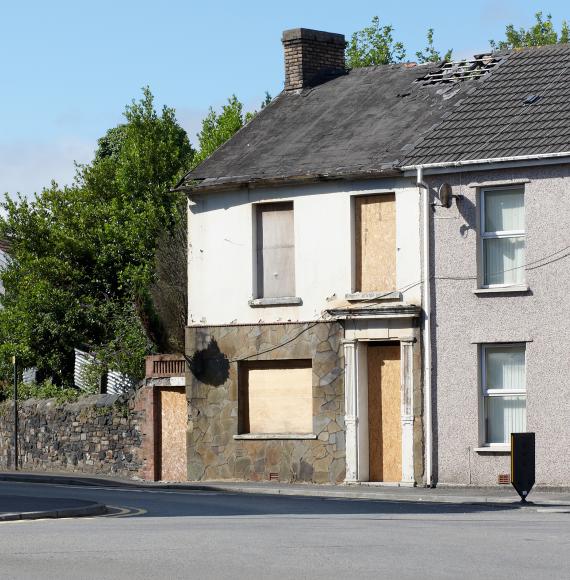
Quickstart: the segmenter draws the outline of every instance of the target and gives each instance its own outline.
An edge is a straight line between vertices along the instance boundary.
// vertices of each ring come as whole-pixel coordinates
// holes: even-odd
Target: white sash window
[[[481,371],[485,421],[485,444],[490,445],[504,445],[510,443],[510,434],[514,432],[526,432],[526,378],[525,345],[515,344],[503,344],[501,345],[482,345],[482,367]]]
[[[482,286],[486,288],[517,285],[524,283],[525,245],[525,220],[524,193],[522,188],[505,188],[492,190],[483,190],[481,194],[481,244],[482,272],[481,278]]]

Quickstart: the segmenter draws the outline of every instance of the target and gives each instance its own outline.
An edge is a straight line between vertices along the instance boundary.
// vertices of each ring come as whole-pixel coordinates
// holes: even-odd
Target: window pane
[[[486,374],[485,387],[488,389],[526,389],[525,364],[525,350],[523,346],[503,347],[485,347],[485,359]]]
[[[520,230],[524,230],[524,195],[522,190],[518,189],[484,192],[485,214],[485,231],[490,232]]]
[[[519,284],[524,282],[525,241],[523,237],[505,238],[484,239],[484,285],[505,284]]]
[[[510,443],[510,434],[514,432],[522,432],[526,431],[526,398],[523,396],[516,396],[512,397],[485,397],[486,419],[486,443]]]

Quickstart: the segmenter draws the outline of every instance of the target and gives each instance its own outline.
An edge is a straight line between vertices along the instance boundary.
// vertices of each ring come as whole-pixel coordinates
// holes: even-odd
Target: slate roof
[[[528,155],[570,152],[570,43],[516,50],[479,57],[474,70],[470,64],[406,66],[388,65],[354,69],[341,76],[299,92],[283,92],[233,137],[196,168],[185,176],[178,187],[195,191],[238,186],[259,182],[283,182],[308,178],[361,178],[399,174],[400,168],[409,166]]]
[[[458,102],[434,130],[426,134],[402,162],[402,166],[566,152],[570,151],[570,43],[511,51],[506,54],[506,60],[479,83],[477,90],[462,101]]]
[[[431,72],[437,72],[439,65],[386,65],[354,69],[341,76],[300,92],[283,92],[232,138],[184,178],[180,186],[192,186],[193,180],[204,180],[193,189],[250,183],[257,181],[288,179],[316,176],[331,177],[397,174],[394,166],[419,137],[440,121],[445,110],[463,95],[468,85],[478,84],[478,79],[454,85],[423,86],[416,80]]]

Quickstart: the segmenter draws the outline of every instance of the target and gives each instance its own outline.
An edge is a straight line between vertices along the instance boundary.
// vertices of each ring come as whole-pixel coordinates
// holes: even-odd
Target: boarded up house
[[[537,433],[537,478],[543,484],[568,485],[568,462],[559,461],[570,441],[564,379],[570,371],[566,354],[568,274],[562,260],[568,256],[569,111],[570,47],[566,45],[493,53],[457,63],[405,64],[345,70],[343,36],[305,29],[284,32],[285,87],[282,93],[235,136],[183,179],[178,187],[189,197],[189,319],[186,331],[188,424],[187,469],[189,480],[234,479],[327,482],[379,482],[403,485],[447,483],[488,484],[508,480],[509,433],[531,429]]]
[[[189,414],[187,455],[189,480],[238,479],[322,482],[375,481],[411,485],[424,481],[421,363],[421,192],[414,178],[404,176],[397,165],[414,143],[452,108],[476,80],[433,87],[417,80],[440,71],[440,65],[394,65],[345,70],[344,36],[306,29],[284,31],[285,86],[283,92],[238,133],[178,184],[189,197],[189,315],[185,351],[190,362],[187,383]]]

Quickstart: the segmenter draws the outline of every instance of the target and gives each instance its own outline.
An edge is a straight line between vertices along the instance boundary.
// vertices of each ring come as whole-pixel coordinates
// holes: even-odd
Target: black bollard
[[[531,490],[535,482],[535,433],[511,433],[511,483],[521,498],[521,503],[527,503],[527,497]]]

